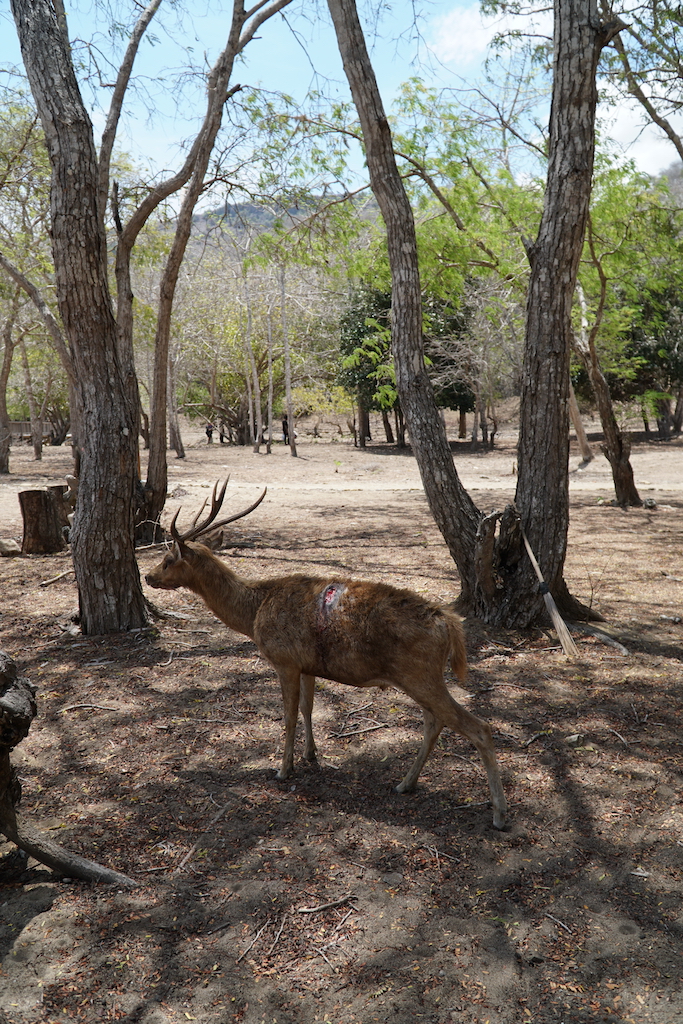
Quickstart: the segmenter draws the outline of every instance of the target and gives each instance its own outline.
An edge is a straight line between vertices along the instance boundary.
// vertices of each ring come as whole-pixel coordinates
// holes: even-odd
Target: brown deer
[[[162,561],[144,577],[153,588],[173,590],[184,586],[198,595],[228,627],[250,637],[278,673],[284,705],[285,739],[282,765],[277,777],[284,780],[292,774],[296,723],[300,707],[305,725],[305,758],[315,760],[316,750],[311,723],[315,676],[358,687],[393,686],[406,692],[424,712],[424,737],[416,761],[397,788],[398,793],[411,791],[444,725],[468,738],[478,750],[488,775],[495,828],[504,828],[506,804],[489,724],[465,710],[450,696],[443,677],[449,656],[454,673],[464,680],[467,664],[461,620],[449,609],[436,605],[413,592],[383,584],[336,577],[324,578],[297,575],[261,580],[243,580],[198,539],[208,531],[247,515],[260,503],[266,492],[249,508],[215,524],[225,493],[227,479],[219,494],[214,486],[211,509],[204,521],[198,522],[203,506],[188,531],[180,535],[176,528],[179,509],[169,529],[174,543]]]

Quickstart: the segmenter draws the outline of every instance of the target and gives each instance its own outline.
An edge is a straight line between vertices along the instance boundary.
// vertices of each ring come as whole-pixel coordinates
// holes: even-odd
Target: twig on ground
[[[116,712],[121,710],[120,708],[98,705],[100,704],[80,703],[67,706],[61,709],[59,713],[65,713],[72,710],[85,708],[92,709],[96,709]]]
[[[66,570],[58,575],[47,580],[43,581],[39,583],[39,587],[46,587],[51,585],[61,580],[70,574],[74,574],[75,570],[72,568]]]
[[[336,932],[342,928],[346,921],[353,913],[357,912],[357,907],[351,907],[344,915],[334,928],[333,931]]]
[[[267,927],[272,919],[268,918],[265,923],[257,932],[254,938],[247,948],[243,952],[237,959],[235,963],[239,963],[247,954],[251,950]]]
[[[544,730],[536,733],[528,740],[521,744],[522,747],[527,747],[529,746],[538,739],[550,735],[550,730]]]
[[[317,947],[314,947],[316,953],[323,958],[333,971],[336,971],[336,969],[330,961],[322,949]]]
[[[630,652],[627,648],[618,641],[609,635],[604,629],[600,629],[594,626],[578,622],[571,622],[572,628],[578,631],[594,637],[606,644],[615,648],[624,656],[628,656]]]
[[[178,874],[188,862],[196,850],[198,846],[202,836],[206,834],[209,829],[221,818],[230,805],[226,803],[214,817],[209,824],[206,829],[203,830],[200,837],[196,841],[180,863],[174,870],[172,873],[172,877]]]
[[[287,916],[288,915],[284,914],[281,920],[279,928],[274,938],[273,942],[267,952],[265,956],[270,956],[278,942],[283,931]]]
[[[558,919],[551,914],[546,912],[545,916],[551,920],[570,934],[572,934],[571,930],[568,926]]]
[[[232,925],[232,921],[227,921],[208,930],[202,933],[203,935],[207,936],[215,934],[228,928]]]
[[[331,733],[330,735],[337,738],[345,738],[388,727],[388,724],[384,723],[375,723],[375,724],[357,729],[338,733]]]
[[[341,906],[348,902],[350,900],[355,900],[359,897],[351,893],[349,893],[335,901],[319,905],[315,907],[305,907],[297,908],[298,913],[313,914],[321,912]]]
[[[607,727],[608,731],[610,732],[619,738],[625,746],[629,745],[627,740],[617,731],[611,728]]]

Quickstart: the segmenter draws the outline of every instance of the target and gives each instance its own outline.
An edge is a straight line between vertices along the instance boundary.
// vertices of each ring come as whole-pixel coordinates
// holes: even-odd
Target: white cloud
[[[495,35],[513,29],[552,35],[552,16],[539,15],[536,19],[504,17],[483,16],[478,3],[460,3],[448,12],[432,21],[431,47],[435,55],[442,63],[453,66],[452,70],[459,73],[471,71],[474,65],[481,65],[487,55],[488,48]]]
[[[661,129],[650,123],[645,123],[645,116],[642,107],[634,101],[633,103],[622,102],[617,109],[609,112],[603,123],[607,134],[623,152],[625,157],[634,161],[639,170],[652,175],[660,173],[679,160],[677,151]],[[673,127],[683,136],[683,116],[669,118]]]

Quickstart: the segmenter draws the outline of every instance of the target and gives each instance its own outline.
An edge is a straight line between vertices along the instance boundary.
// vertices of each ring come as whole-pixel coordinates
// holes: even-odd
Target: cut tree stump
[[[69,525],[63,495],[64,489],[56,485],[51,487],[19,492],[19,499],[24,525],[22,545],[22,554],[49,554],[63,551],[67,546],[62,527]]]

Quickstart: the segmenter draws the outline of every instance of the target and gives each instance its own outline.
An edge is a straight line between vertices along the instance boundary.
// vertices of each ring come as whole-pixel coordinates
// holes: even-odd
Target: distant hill
[[[312,214],[323,201],[315,196],[308,204],[293,205],[288,207],[251,202],[231,203],[227,202],[212,209],[196,213],[193,218],[193,228],[199,234],[207,234],[212,231],[219,230],[233,236],[238,236],[245,232],[258,233],[270,230],[278,219],[294,223]],[[378,215],[378,208],[371,194],[361,199],[349,200],[355,203],[359,210],[359,215],[363,220],[374,221]],[[326,201],[333,201],[335,196],[327,196]]]

